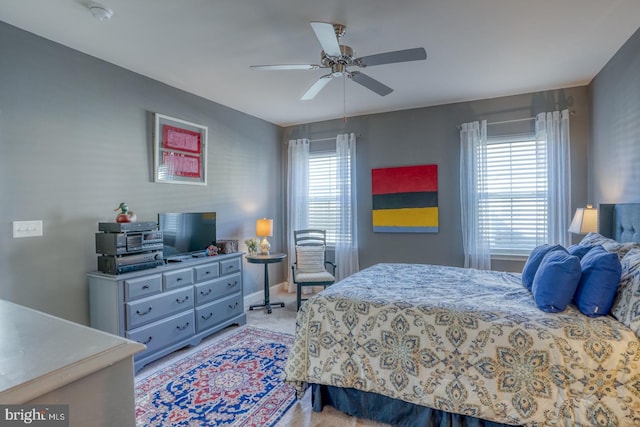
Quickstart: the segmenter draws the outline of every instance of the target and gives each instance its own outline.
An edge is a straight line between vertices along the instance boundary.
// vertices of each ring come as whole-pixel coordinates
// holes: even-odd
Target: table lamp
[[[261,255],[269,255],[270,245],[266,238],[272,236],[273,232],[273,220],[271,219],[263,218],[256,221],[256,236],[263,238],[260,244],[261,251]]]
[[[568,231],[577,234],[586,234],[590,232],[597,232],[598,211],[596,207],[595,209],[592,205],[588,204],[586,208],[577,208],[575,215],[569,227]]]

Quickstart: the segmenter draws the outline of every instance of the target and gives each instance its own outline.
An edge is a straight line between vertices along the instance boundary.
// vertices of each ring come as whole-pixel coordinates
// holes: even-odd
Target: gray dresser
[[[233,324],[242,325],[246,323],[243,301],[242,270],[242,252],[211,257],[196,258],[151,269],[118,275],[110,275],[98,272],[88,273],[90,297],[90,321],[93,328],[131,339],[145,345],[146,350],[134,356],[135,371],[149,363],[186,345],[196,345],[205,337]]]

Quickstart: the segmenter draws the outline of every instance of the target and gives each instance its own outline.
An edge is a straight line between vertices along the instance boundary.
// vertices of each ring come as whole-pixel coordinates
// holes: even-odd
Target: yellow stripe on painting
[[[438,207],[430,207],[428,208],[387,209],[377,210],[372,210],[373,220],[373,226],[422,226],[429,227],[438,226]]]

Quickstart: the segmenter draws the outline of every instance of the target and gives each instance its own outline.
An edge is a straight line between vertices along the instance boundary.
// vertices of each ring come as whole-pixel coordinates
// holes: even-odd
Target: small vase
[[[250,256],[255,256],[257,253],[257,248],[248,248],[248,252]]]

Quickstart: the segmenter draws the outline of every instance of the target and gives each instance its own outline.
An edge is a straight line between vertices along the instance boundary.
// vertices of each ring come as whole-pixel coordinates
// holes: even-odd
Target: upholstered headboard
[[[598,232],[606,237],[612,238],[619,242],[640,242],[640,203],[624,203],[622,204],[600,204],[598,208]]]

